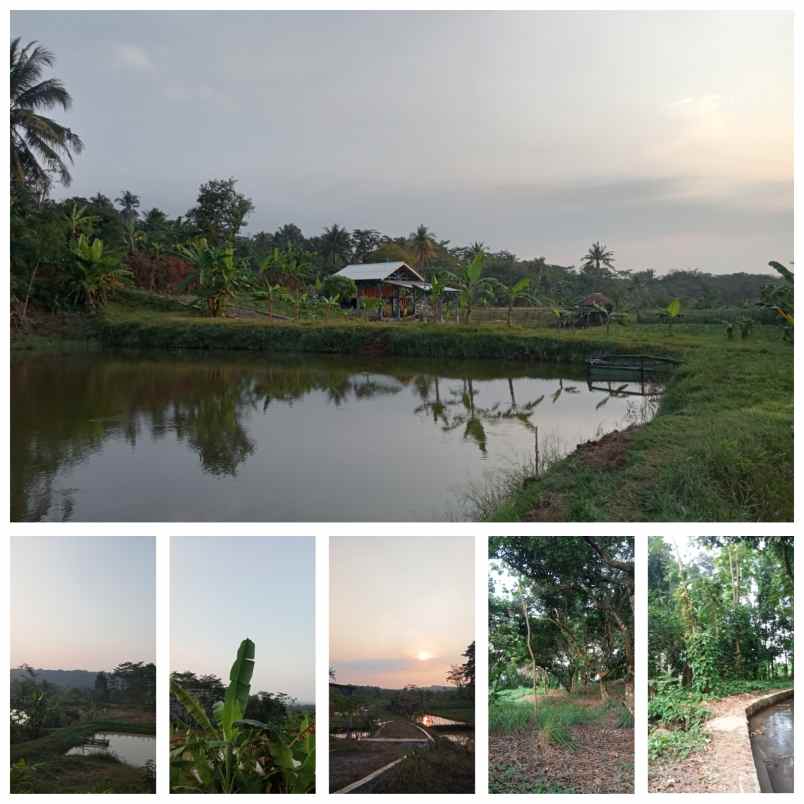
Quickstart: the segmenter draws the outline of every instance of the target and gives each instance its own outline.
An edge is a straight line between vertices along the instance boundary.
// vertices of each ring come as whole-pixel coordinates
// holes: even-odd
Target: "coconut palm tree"
[[[140,205],[140,197],[128,190],[123,190],[120,197],[115,199],[115,203],[121,207],[121,217],[127,222],[136,219],[139,214],[138,209]]]
[[[12,183],[20,186],[26,183],[46,189],[51,183],[50,174],[55,174],[65,186],[72,180],[67,164],[73,162],[73,155],[82,152],[83,143],[79,136],[66,127],[38,112],[60,106],[66,111],[71,106],[72,98],[58,78],[41,79],[44,69],[53,66],[54,57],[51,52],[34,41],[23,47],[18,37],[12,40],[10,48],[10,91],[11,173]]]
[[[610,251],[606,245],[596,241],[589,249],[583,258],[583,268],[594,268],[596,272],[600,272],[602,266],[613,270],[613,265],[615,261],[614,252]]]
[[[433,237],[425,225],[419,225],[417,229],[410,237],[410,244],[414,254],[415,268],[420,272],[424,269],[429,262],[437,254],[437,246]]]
[[[319,240],[323,260],[327,269],[331,271],[338,270],[348,263],[352,255],[353,247],[351,234],[343,227],[334,224],[330,227],[325,228]]]

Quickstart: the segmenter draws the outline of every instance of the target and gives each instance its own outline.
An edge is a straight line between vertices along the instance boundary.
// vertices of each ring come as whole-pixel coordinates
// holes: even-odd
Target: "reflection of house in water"
[[[339,271],[335,275],[354,280],[357,287],[357,298],[350,301],[353,306],[357,306],[359,301],[365,298],[372,299],[382,298],[385,303],[379,316],[389,315],[396,319],[416,314],[417,299],[423,299],[433,288],[417,271],[402,261],[349,265]],[[456,292],[449,288],[446,292]]]

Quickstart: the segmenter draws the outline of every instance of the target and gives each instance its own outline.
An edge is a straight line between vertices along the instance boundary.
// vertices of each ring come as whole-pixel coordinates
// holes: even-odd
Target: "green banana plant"
[[[180,735],[174,735],[170,758],[172,793],[313,793],[315,781],[315,752],[314,723],[306,717],[292,727],[271,725],[245,717],[248,705],[255,660],[255,645],[249,638],[241,642],[229,676],[229,683],[223,699],[215,704],[210,717],[198,699],[174,681],[170,684],[172,693],[191,718],[193,725]]]

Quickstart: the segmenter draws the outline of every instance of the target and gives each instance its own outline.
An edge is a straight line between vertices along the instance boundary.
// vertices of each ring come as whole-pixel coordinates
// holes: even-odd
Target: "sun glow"
[[[417,659],[420,661],[427,661],[434,657],[432,655],[429,651],[422,650],[417,653]]]

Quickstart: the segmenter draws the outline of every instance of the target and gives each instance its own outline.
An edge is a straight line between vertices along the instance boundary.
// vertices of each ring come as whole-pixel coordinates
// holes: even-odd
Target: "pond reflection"
[[[83,755],[106,754],[112,755],[122,762],[135,767],[145,767],[147,763],[155,761],[155,736],[141,734],[103,732],[94,734],[86,743],[67,750],[66,755]]]
[[[95,354],[14,356],[11,371],[11,516],[13,520],[230,521],[430,520],[467,517],[465,491],[504,470],[535,461],[548,444],[552,453],[565,454],[581,442],[654,415],[659,394],[633,398],[622,388],[592,388],[574,368],[493,361],[439,361],[310,356],[177,355],[158,357],[105,352]]]

